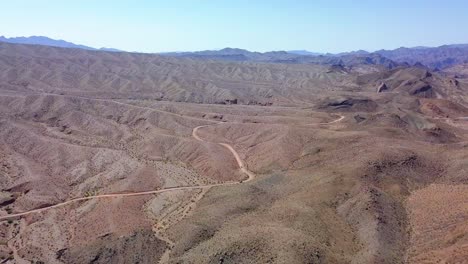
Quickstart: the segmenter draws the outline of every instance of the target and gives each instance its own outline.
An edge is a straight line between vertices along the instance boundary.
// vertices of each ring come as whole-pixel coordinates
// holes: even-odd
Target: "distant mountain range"
[[[397,62],[406,62],[410,64],[422,64],[432,69],[443,69],[457,64],[468,63],[468,44],[457,44],[453,45],[445,45],[437,47],[425,47],[407,48],[403,47],[393,50],[381,50],[374,52]]]
[[[176,52],[160,53],[161,55],[205,59],[233,61],[249,61],[279,63],[312,63],[349,66],[356,63],[385,65],[389,68],[404,64],[413,65],[423,65],[431,69],[443,69],[457,64],[468,63],[468,44],[456,44],[436,47],[419,47],[407,48],[403,47],[392,50],[379,50],[374,52],[370,52],[363,50],[333,54],[328,53],[324,54],[303,50],[278,51],[264,52],[252,52],[244,49],[232,48],[226,48],[219,50],[210,50],[191,52]],[[0,35],[0,41],[21,44],[31,44],[52,46],[66,48],[77,48],[81,49],[120,52],[121,50],[110,48],[95,48],[83,45],[76,44],[62,40],[57,40],[42,36],[20,37],[7,38]]]
[[[215,59],[234,61],[251,61],[270,62],[293,63],[300,63],[343,64],[347,66],[350,61],[361,61],[365,64],[382,63],[386,65],[399,65],[403,64],[414,65],[423,65],[431,69],[442,69],[459,64],[468,63],[468,44],[457,44],[453,45],[446,45],[438,47],[422,47],[406,48],[404,47],[392,50],[379,50],[374,52],[370,52],[363,50],[333,54],[323,54],[311,52],[305,50],[287,51],[279,51],[260,53],[241,49],[227,48],[218,50],[191,52],[169,53],[165,53],[165,55],[184,57]]]
[[[110,48],[104,48],[106,47],[99,48],[95,48],[83,45],[73,43],[62,40],[57,40],[42,36],[19,37],[8,38],[0,35],[0,41],[4,42],[20,44],[28,44],[41,45],[58,47],[67,48],[74,48],[90,50],[97,50],[115,52],[121,52],[121,50]]]
[[[182,57],[201,59],[219,60],[232,61],[249,61],[258,62],[279,63],[302,64],[312,64],[344,66],[350,67],[363,64],[372,65],[382,65],[390,69],[399,66],[407,65],[402,63],[397,63],[378,54],[364,53],[360,52],[336,54],[312,55],[312,52],[299,51],[298,53],[284,51],[260,52],[252,52],[247,50],[234,48],[226,48],[219,50],[211,50],[192,52],[183,52],[165,53],[161,55],[167,56]]]

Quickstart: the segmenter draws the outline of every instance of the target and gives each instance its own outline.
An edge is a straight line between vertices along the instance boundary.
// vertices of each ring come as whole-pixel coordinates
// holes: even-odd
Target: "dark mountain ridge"
[[[103,48],[95,48],[83,45],[77,44],[63,40],[59,40],[50,38],[43,36],[18,37],[8,38],[0,35],[0,42],[6,42],[16,44],[23,44],[40,45],[57,47],[68,48],[75,48],[89,50],[99,50],[103,51],[122,52],[122,50],[111,48],[101,47]]]
[[[235,48],[226,48],[219,50],[209,50],[190,52],[175,52],[159,53],[165,56],[184,57],[202,59],[234,61],[247,61],[260,62],[283,63],[308,63],[326,65],[331,65],[344,64],[344,66],[353,66],[357,60],[361,64],[385,65],[388,69],[400,65],[422,65],[431,69],[445,69],[455,65],[468,63],[468,44],[454,44],[435,47],[429,47],[421,46],[409,48],[402,47],[392,50],[380,50],[373,52],[362,50],[332,54],[330,53],[322,54],[305,50],[254,52],[243,49]],[[0,42],[6,42],[20,44],[33,44],[58,47],[120,52],[120,50],[109,48],[101,48],[99,49],[62,40],[57,40],[42,36],[21,37],[7,38],[0,35]]]
[[[456,44],[452,45],[445,45],[437,47],[427,47],[407,48],[403,47],[393,50],[380,50],[373,53],[379,54],[397,62],[405,62],[412,64],[420,63],[432,69],[442,69],[450,67],[457,64],[468,63],[468,44]]]

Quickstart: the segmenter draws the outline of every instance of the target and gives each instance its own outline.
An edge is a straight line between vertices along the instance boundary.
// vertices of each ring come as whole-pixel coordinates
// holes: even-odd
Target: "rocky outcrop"
[[[335,65],[331,65],[328,69],[327,73],[347,73],[347,71],[345,67],[345,66],[342,65],[344,64],[333,64]]]
[[[413,86],[409,91],[410,95],[427,98],[433,98],[435,97],[435,93],[431,85],[421,82]]]
[[[380,93],[385,92],[389,90],[388,86],[384,83],[380,83],[382,84],[377,88],[377,92]]]
[[[350,111],[354,111],[371,112],[377,109],[378,106],[377,103],[372,100],[365,98],[360,99],[354,98],[339,98],[341,99],[337,99],[324,102],[319,108],[324,109],[334,110],[338,110],[342,111],[345,110]]]

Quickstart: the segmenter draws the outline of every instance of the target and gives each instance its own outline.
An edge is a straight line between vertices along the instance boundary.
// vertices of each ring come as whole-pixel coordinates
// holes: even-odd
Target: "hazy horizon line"
[[[94,49],[98,50],[103,49],[115,49],[121,52],[153,54],[176,53],[191,53],[209,51],[220,51],[226,49],[235,49],[244,50],[250,52],[262,53],[277,52],[303,52],[314,53],[318,55],[325,55],[330,54],[334,55],[344,53],[350,53],[357,52],[361,51],[369,53],[374,53],[378,51],[389,51],[398,49],[403,48],[412,49],[437,48],[445,46],[468,45],[467,43],[457,43],[445,44],[433,46],[426,45],[408,46],[401,46],[394,48],[381,48],[372,50],[362,49],[353,49],[344,51],[336,52],[325,52],[310,50],[306,48],[283,49],[267,50],[253,50],[245,48],[239,47],[227,46],[220,48],[210,48],[195,50],[169,50],[146,52],[148,51],[140,51],[136,50],[130,51],[118,48],[112,45],[107,45],[99,47],[82,43],[78,43],[64,39],[51,37],[43,35],[16,36],[6,35],[0,35],[0,38],[12,39],[19,38],[25,38],[40,37],[49,39],[55,41],[63,41],[74,45],[85,46]],[[53,46],[51,45],[38,44],[30,43],[15,43],[18,44],[25,44],[36,45]]]

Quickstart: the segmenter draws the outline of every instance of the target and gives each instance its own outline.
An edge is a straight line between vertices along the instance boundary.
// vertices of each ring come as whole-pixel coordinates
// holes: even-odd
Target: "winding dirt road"
[[[171,191],[184,190],[195,189],[206,188],[224,185],[230,185],[238,183],[236,182],[228,182],[226,183],[214,184],[210,185],[196,186],[190,186],[172,187],[164,189],[148,191],[143,192],[121,193],[106,194],[89,196],[87,197],[76,198],[60,203],[53,205],[24,212],[20,213],[11,214],[6,216],[1,216],[0,221],[2,221],[27,215],[35,213],[39,213],[48,210],[60,207],[76,202],[89,200],[96,199],[122,197],[138,196],[145,195],[156,194]]]
[[[226,148],[233,154],[242,173],[246,174],[248,178],[245,180],[238,182],[228,182],[216,184],[193,186],[188,186],[172,187],[163,189],[140,192],[119,193],[95,195],[86,197],[76,198],[50,206],[31,210],[19,213],[16,213],[4,216],[0,216],[0,221],[4,221],[36,213],[40,213],[48,210],[65,206],[77,202],[95,199],[111,198],[124,197],[148,195],[161,193],[165,192],[183,190],[200,189],[238,184],[247,182],[252,180],[255,178],[255,174],[247,169],[247,168],[237,152],[232,146],[226,143],[222,143],[210,142],[203,139],[198,135],[198,131],[202,128],[210,126],[211,125],[204,125],[193,128],[192,137],[199,141],[209,143],[218,144]],[[320,124],[330,124],[338,122],[344,119],[344,116],[340,115],[341,116],[337,119],[327,123],[317,123]],[[213,125],[223,124],[223,122],[218,122]]]
[[[237,151],[230,145],[226,143],[216,143],[226,148],[232,153],[236,160],[241,171],[242,172],[248,176],[248,179],[244,181],[243,182],[247,182],[252,180],[255,178],[255,174],[247,169],[239,155]],[[193,129],[192,134],[193,137],[197,140],[203,142],[207,142],[199,137],[198,132],[198,130],[204,127],[206,127],[209,125],[205,125],[203,126],[199,126]],[[221,122],[217,124],[223,124],[223,122]],[[241,183],[243,183],[242,182],[238,182]]]

